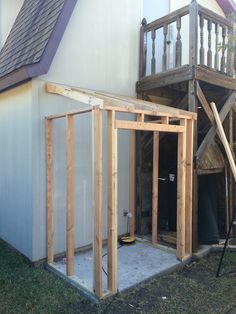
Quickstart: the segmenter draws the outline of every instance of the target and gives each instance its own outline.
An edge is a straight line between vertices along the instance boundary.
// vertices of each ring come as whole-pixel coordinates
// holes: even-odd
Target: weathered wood
[[[117,231],[118,233],[117,226],[117,164],[117,129],[115,129],[115,111],[108,111],[107,116],[107,139],[108,157],[107,161],[108,173],[108,289],[113,293],[117,293]]]
[[[222,45],[221,52],[222,50],[221,65],[221,71],[224,72],[225,72],[225,67],[226,65],[225,58],[226,42],[225,43],[226,39],[226,30],[223,26],[222,31]]]
[[[228,224],[229,224],[233,216],[234,198],[234,185],[233,176],[231,171],[229,171],[228,180],[228,187],[229,193],[228,191],[229,197],[229,217]],[[231,109],[229,113],[229,142],[231,151],[233,154],[234,160],[235,162],[235,157],[233,149],[234,139],[234,131],[233,114],[233,110]]]
[[[182,260],[186,257],[185,246],[186,241],[185,236],[185,221],[186,199],[186,131],[178,134],[178,167],[177,172],[178,170],[177,177],[177,247],[176,254],[178,259]],[[182,120],[181,124],[186,130],[186,120]]]
[[[189,65],[183,65],[182,67],[176,68],[150,76],[148,76],[144,78],[137,83],[136,88],[138,93],[148,91],[148,90],[166,86],[176,84],[193,79],[194,75],[193,71]]]
[[[93,285],[95,294],[100,298],[103,296],[102,279],[102,190],[103,186],[102,183],[103,179],[102,162],[103,158],[102,153],[103,146],[102,139],[102,113],[99,109],[95,109],[92,111],[93,117],[93,128],[92,132],[93,136],[93,230],[94,228],[93,235]]]
[[[198,3],[195,1],[194,1],[190,4],[189,27],[189,64],[191,67],[197,64],[198,60],[197,61],[198,57]]]
[[[185,212],[185,252],[188,256],[192,254],[192,218],[193,196],[193,152],[194,130],[194,121],[187,121],[187,125],[186,144],[187,149],[186,150],[186,191]]]
[[[135,130],[148,131],[170,132],[178,133],[179,132],[183,132],[184,130],[185,129],[181,126],[175,125],[168,125],[152,123],[144,122],[125,121],[121,120],[116,120],[115,125],[116,128],[119,129]]]
[[[233,78],[218,72],[212,69],[199,66],[196,66],[195,69],[195,78],[200,81],[202,81],[215,85],[229,89],[236,90],[236,86],[235,82],[236,82]]]
[[[154,28],[151,32],[152,46],[152,52],[151,67],[151,74],[155,74],[156,72],[156,64],[155,49],[156,32],[156,31]]]
[[[54,218],[54,195],[53,172],[53,140],[52,136],[53,130],[53,121],[46,119],[46,176],[47,198],[47,259],[48,263],[52,263],[54,259],[53,241],[54,239],[54,221],[53,216]]]
[[[216,126],[212,126],[205,137],[198,149],[196,153],[197,158],[198,158],[200,161],[208,146],[211,142],[214,137],[215,137],[217,129],[216,130]],[[235,102],[235,95],[236,94],[232,93],[231,94],[225,103],[221,110],[219,114],[221,122],[223,122],[225,119],[230,110],[234,104]]]
[[[146,75],[146,71],[147,51],[147,34],[144,30],[144,28],[147,23],[146,19],[144,18],[142,21],[142,25],[140,31],[140,51],[139,68],[139,79],[140,79]]]
[[[217,70],[219,70],[219,24],[216,23],[215,26],[215,49],[214,64],[214,68]]]
[[[201,14],[199,15],[200,19],[200,24],[199,22],[200,26],[200,64],[203,65],[204,65],[204,58],[205,54],[204,47],[204,16]]]
[[[153,245],[157,244],[158,232],[158,179],[159,173],[158,175],[159,165],[159,133],[154,131],[153,136],[153,177],[152,198],[152,243]]]
[[[162,64],[162,71],[166,71],[167,69],[167,41],[168,27],[166,23],[163,27],[163,32],[164,38],[163,49]]]
[[[197,83],[196,85],[197,89],[196,87],[197,92],[197,96],[206,114],[212,125],[216,124],[215,123],[214,117],[211,109],[209,104],[208,103],[202,90],[198,82]]]
[[[152,30],[153,29],[157,29],[162,27],[166,24],[171,24],[171,23],[176,21],[177,17],[182,17],[188,14],[189,12],[189,5],[187,5],[177,10],[172,12],[167,15],[156,20],[152,22],[147,24],[144,28],[144,31],[147,32]]]
[[[212,42],[211,37],[212,25],[212,21],[210,20],[207,21],[208,37],[208,44],[207,59],[207,66],[211,68],[212,66],[212,57],[211,42]]]
[[[181,32],[180,34],[181,26],[181,17],[178,17],[176,22],[177,32],[176,49],[176,67],[180,67],[182,64],[182,49]]]
[[[232,27],[233,25],[232,21],[220,15],[209,9],[198,4],[198,9],[199,13],[203,14],[207,20],[208,19],[209,19],[221,25],[227,26],[228,27]]]
[[[135,143],[135,131],[131,130],[130,132],[129,147],[129,209],[131,216],[129,219],[129,226],[130,236],[134,238],[135,232],[135,163],[136,156]]]
[[[74,116],[67,116],[66,118],[67,130],[66,128],[67,150],[67,247],[66,251],[67,261],[67,276],[72,276],[74,273]]]
[[[226,136],[221,122],[221,118],[217,110],[215,103],[212,102],[211,104],[211,108],[212,108],[216,123],[220,138],[225,149],[226,154],[231,168],[232,174],[233,172],[234,179],[236,182],[236,167],[232,153],[228,142]]]

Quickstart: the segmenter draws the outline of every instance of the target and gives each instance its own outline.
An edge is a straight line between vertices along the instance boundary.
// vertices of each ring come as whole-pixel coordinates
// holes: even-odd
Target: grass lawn
[[[189,313],[215,313],[227,314],[236,313],[236,274],[229,274],[216,279],[215,274],[219,258],[219,255],[213,254],[184,268],[181,272],[176,272],[137,286],[136,288],[129,292],[113,297],[98,305],[93,304],[81,296],[76,290],[69,288],[65,282],[44,270],[31,267],[25,258],[8,248],[4,243],[0,242],[0,313],[117,313]],[[224,264],[225,271],[232,270],[236,270],[236,252],[232,253],[228,252]]]

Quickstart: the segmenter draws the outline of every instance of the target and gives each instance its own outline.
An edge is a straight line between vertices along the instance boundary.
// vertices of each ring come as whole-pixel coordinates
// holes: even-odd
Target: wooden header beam
[[[117,129],[137,130],[146,131],[152,131],[157,132],[155,131],[161,132],[165,132],[180,133],[184,132],[184,127],[175,125],[170,125],[151,123],[145,122],[125,121],[120,120],[116,120],[116,121],[115,125]]]

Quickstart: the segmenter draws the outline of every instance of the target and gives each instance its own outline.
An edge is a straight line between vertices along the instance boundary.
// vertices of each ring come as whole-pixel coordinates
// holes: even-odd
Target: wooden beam
[[[209,144],[211,143],[215,136],[217,131],[216,125],[214,126],[212,126],[205,137],[198,149],[196,153],[196,155],[199,160],[200,161],[204,154]],[[220,119],[221,123],[224,121],[230,110],[234,104],[235,102],[235,93],[233,92],[228,98],[221,110],[219,114]]]
[[[154,132],[153,135],[153,177],[152,198],[152,243],[153,245],[157,244],[158,232],[158,186],[159,166],[159,132]]]
[[[108,144],[107,142],[108,154],[108,158],[107,162],[108,170],[108,289],[113,293],[117,293],[117,243],[118,239],[117,234],[118,234],[117,225],[117,129],[115,129],[115,111],[107,111],[107,136]]]
[[[50,120],[63,118],[70,115],[76,115],[84,113],[87,113],[92,111],[92,107],[90,107],[88,108],[80,109],[69,112],[66,112],[53,115],[47,116],[46,119]]]
[[[144,122],[126,121],[120,120],[116,120],[115,126],[119,129],[137,130],[148,131],[168,132],[180,133],[184,131],[184,129],[182,126],[174,125],[168,125],[152,123]]]
[[[215,103],[212,102],[211,104],[211,108],[212,108],[216,123],[220,138],[225,149],[226,154],[231,168],[232,174],[233,172],[234,179],[236,182],[236,167],[233,156],[223,128],[220,117],[217,110]]]
[[[67,144],[67,251],[66,249],[67,255],[67,276],[72,276],[74,273],[74,116],[67,116],[66,118],[67,128],[66,132]]]
[[[135,143],[135,131],[131,129],[130,133],[129,146],[129,209],[131,216],[129,220],[129,224],[130,236],[134,238],[135,232],[135,162],[136,156]]]
[[[53,239],[54,241],[54,218],[53,220],[54,214],[54,200],[53,193],[54,195],[53,173],[53,135],[52,137],[53,129],[53,122],[50,120],[46,120],[46,176],[47,198],[47,259],[48,263],[52,263],[54,260]]]
[[[98,97],[91,96],[84,92],[76,90],[77,91],[69,89],[71,88],[61,86],[56,84],[46,83],[45,86],[45,91],[48,93],[56,94],[84,103],[88,105],[95,106],[99,106],[103,104],[104,102],[103,100]]]
[[[186,254],[185,251],[185,221],[186,199],[186,131],[183,132],[178,134],[178,163],[177,170],[178,168],[177,181],[177,250],[176,255],[179,260],[183,260]],[[181,120],[181,124],[184,128],[186,130],[186,120]]]
[[[93,235],[93,285],[95,293],[100,299],[103,295],[102,280],[102,190],[103,172],[102,168],[103,158],[102,152],[103,148],[102,133],[102,111],[96,108],[92,111],[93,117],[93,179],[93,226],[94,230]]]
[[[189,121],[187,121],[186,138],[186,186],[185,191],[186,189],[185,214],[185,251],[187,255],[191,255],[192,253],[192,218],[193,196],[193,152],[194,130],[194,121],[187,120]]]
[[[215,123],[214,117],[211,109],[209,104],[208,103],[202,90],[198,82],[196,82],[196,84],[197,96],[206,114],[212,125],[216,124]]]

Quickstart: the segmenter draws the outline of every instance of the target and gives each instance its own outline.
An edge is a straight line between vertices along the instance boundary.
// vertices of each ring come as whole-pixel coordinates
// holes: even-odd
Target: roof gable
[[[0,91],[4,90],[39,75],[47,73],[57,49],[77,0],[25,0],[8,37],[0,53]]]

